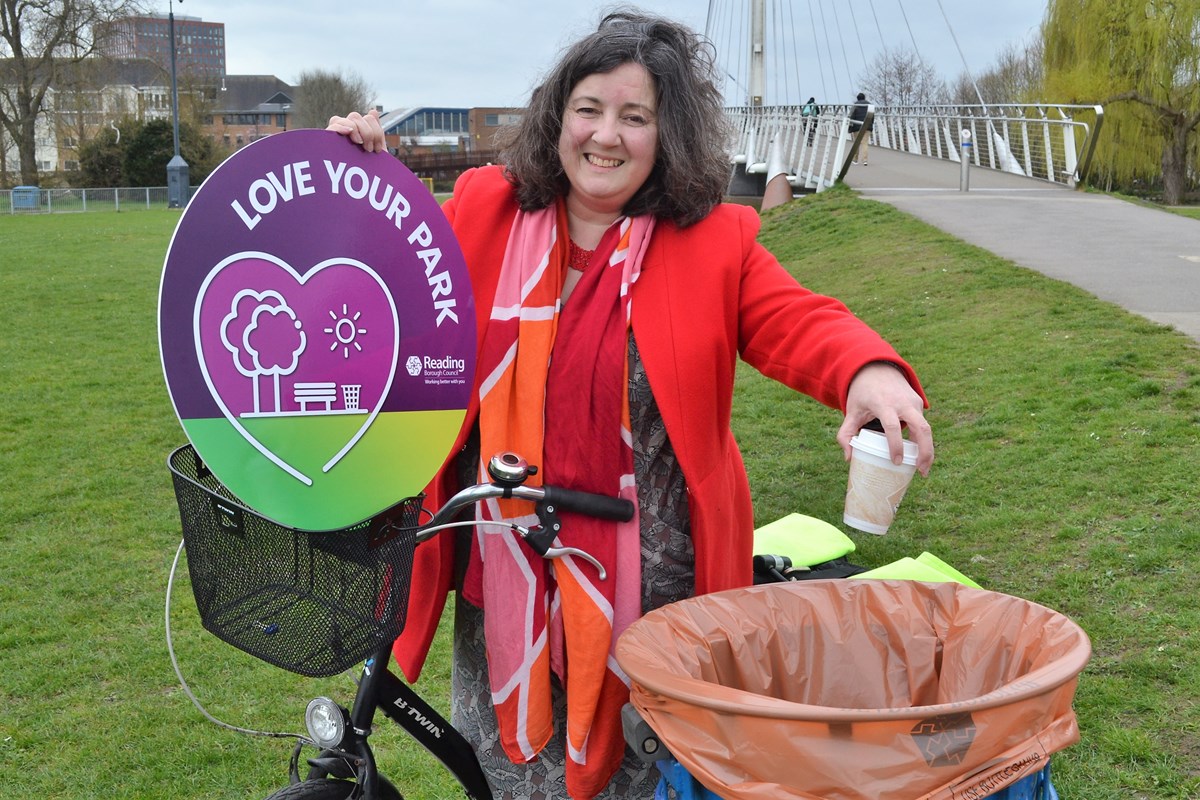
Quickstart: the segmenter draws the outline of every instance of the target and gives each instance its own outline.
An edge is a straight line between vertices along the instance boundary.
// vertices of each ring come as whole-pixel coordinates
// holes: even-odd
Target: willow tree
[[[1189,165],[1200,151],[1195,134],[1200,121],[1200,0],[1050,0],[1043,28],[1045,47],[1045,94],[1071,102],[1102,103],[1107,111],[1098,157],[1118,182],[1125,184],[1161,177],[1165,204],[1179,204],[1188,185]]]

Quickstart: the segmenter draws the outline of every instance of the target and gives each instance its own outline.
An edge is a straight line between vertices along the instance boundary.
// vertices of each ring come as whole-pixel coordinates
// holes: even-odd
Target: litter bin
[[[13,211],[34,211],[40,209],[40,188],[36,186],[16,186],[11,191],[11,205]]]
[[[996,796],[1047,767],[1051,755],[1080,739],[1072,704],[1078,675],[1091,655],[1085,632],[1062,614],[1018,598],[952,583],[826,580],[765,585],[693,598],[658,609],[632,624],[617,642],[616,658],[631,680],[631,702],[678,762],[707,789],[732,800],[787,798],[795,800],[945,800]]]

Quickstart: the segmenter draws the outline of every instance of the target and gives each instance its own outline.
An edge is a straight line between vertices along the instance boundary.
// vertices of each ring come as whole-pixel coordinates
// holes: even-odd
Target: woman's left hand
[[[908,426],[910,439],[918,445],[917,469],[924,477],[928,475],[934,459],[934,447],[931,428],[924,416],[924,404],[920,395],[911,387],[903,373],[894,365],[883,362],[875,362],[866,365],[855,375],[848,390],[845,419],[838,432],[837,439],[843,450],[846,460],[850,460],[851,452],[850,441],[864,425],[876,419],[883,425],[893,463],[900,464],[903,456],[902,426]]]

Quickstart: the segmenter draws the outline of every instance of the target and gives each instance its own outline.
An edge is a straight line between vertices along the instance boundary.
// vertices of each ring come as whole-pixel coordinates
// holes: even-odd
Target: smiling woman
[[[729,176],[726,129],[711,45],[681,24],[624,9],[604,17],[596,31],[569,47],[534,93],[503,155],[504,166],[467,171],[443,208],[462,246],[475,294],[480,347],[471,406],[452,460],[427,490],[434,506],[479,476],[488,455],[513,450],[540,466],[539,479],[569,488],[635,500],[638,514],[625,524],[563,514],[562,542],[596,556],[604,570],[567,558],[547,563],[513,546],[506,522],[531,513],[526,503],[479,504],[476,519],[489,523],[470,541],[424,545],[417,550],[415,572],[433,602],[412,605],[395,653],[411,680],[419,674],[441,611],[440,598],[456,588],[452,722],[472,744],[498,798],[651,797],[658,773],[626,752],[619,719],[629,686],[611,657],[616,639],[641,613],[688,596],[750,584],[753,523],[748,480],[729,426],[736,361],[739,356],[765,374],[846,413],[838,438],[844,454],[857,431],[873,418],[882,422],[893,457],[902,457],[901,426],[907,426],[920,451],[917,468],[927,474],[934,455],[917,377],[895,351],[837,301],[802,288],[756,240],[760,222],[754,210],[721,203]],[[377,114],[373,112],[333,118],[329,127],[376,153],[385,146]]]
[[[588,76],[575,87],[566,108],[559,143],[559,157],[571,189],[565,197],[572,241],[588,250],[596,248],[604,231],[621,213],[630,199],[645,182],[654,166],[657,153],[658,129],[655,120],[655,84],[645,68],[635,63],[626,63],[607,73]]]

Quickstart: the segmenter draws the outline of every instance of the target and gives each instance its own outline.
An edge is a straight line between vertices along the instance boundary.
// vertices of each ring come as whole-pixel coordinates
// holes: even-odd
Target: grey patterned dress
[[[687,490],[632,336],[629,343],[629,393],[635,476],[638,492],[642,565],[642,607],[644,612],[692,595],[695,582],[694,555],[688,518]],[[556,680],[552,682],[555,734],[536,762],[515,765],[509,761],[500,744],[497,724],[488,681],[482,610],[459,598],[455,610],[451,722],[472,743],[497,798],[504,800],[555,800],[566,798],[564,736],[566,711],[565,694]],[[645,765],[628,751],[614,779],[598,798],[652,798],[660,777],[656,767]]]

